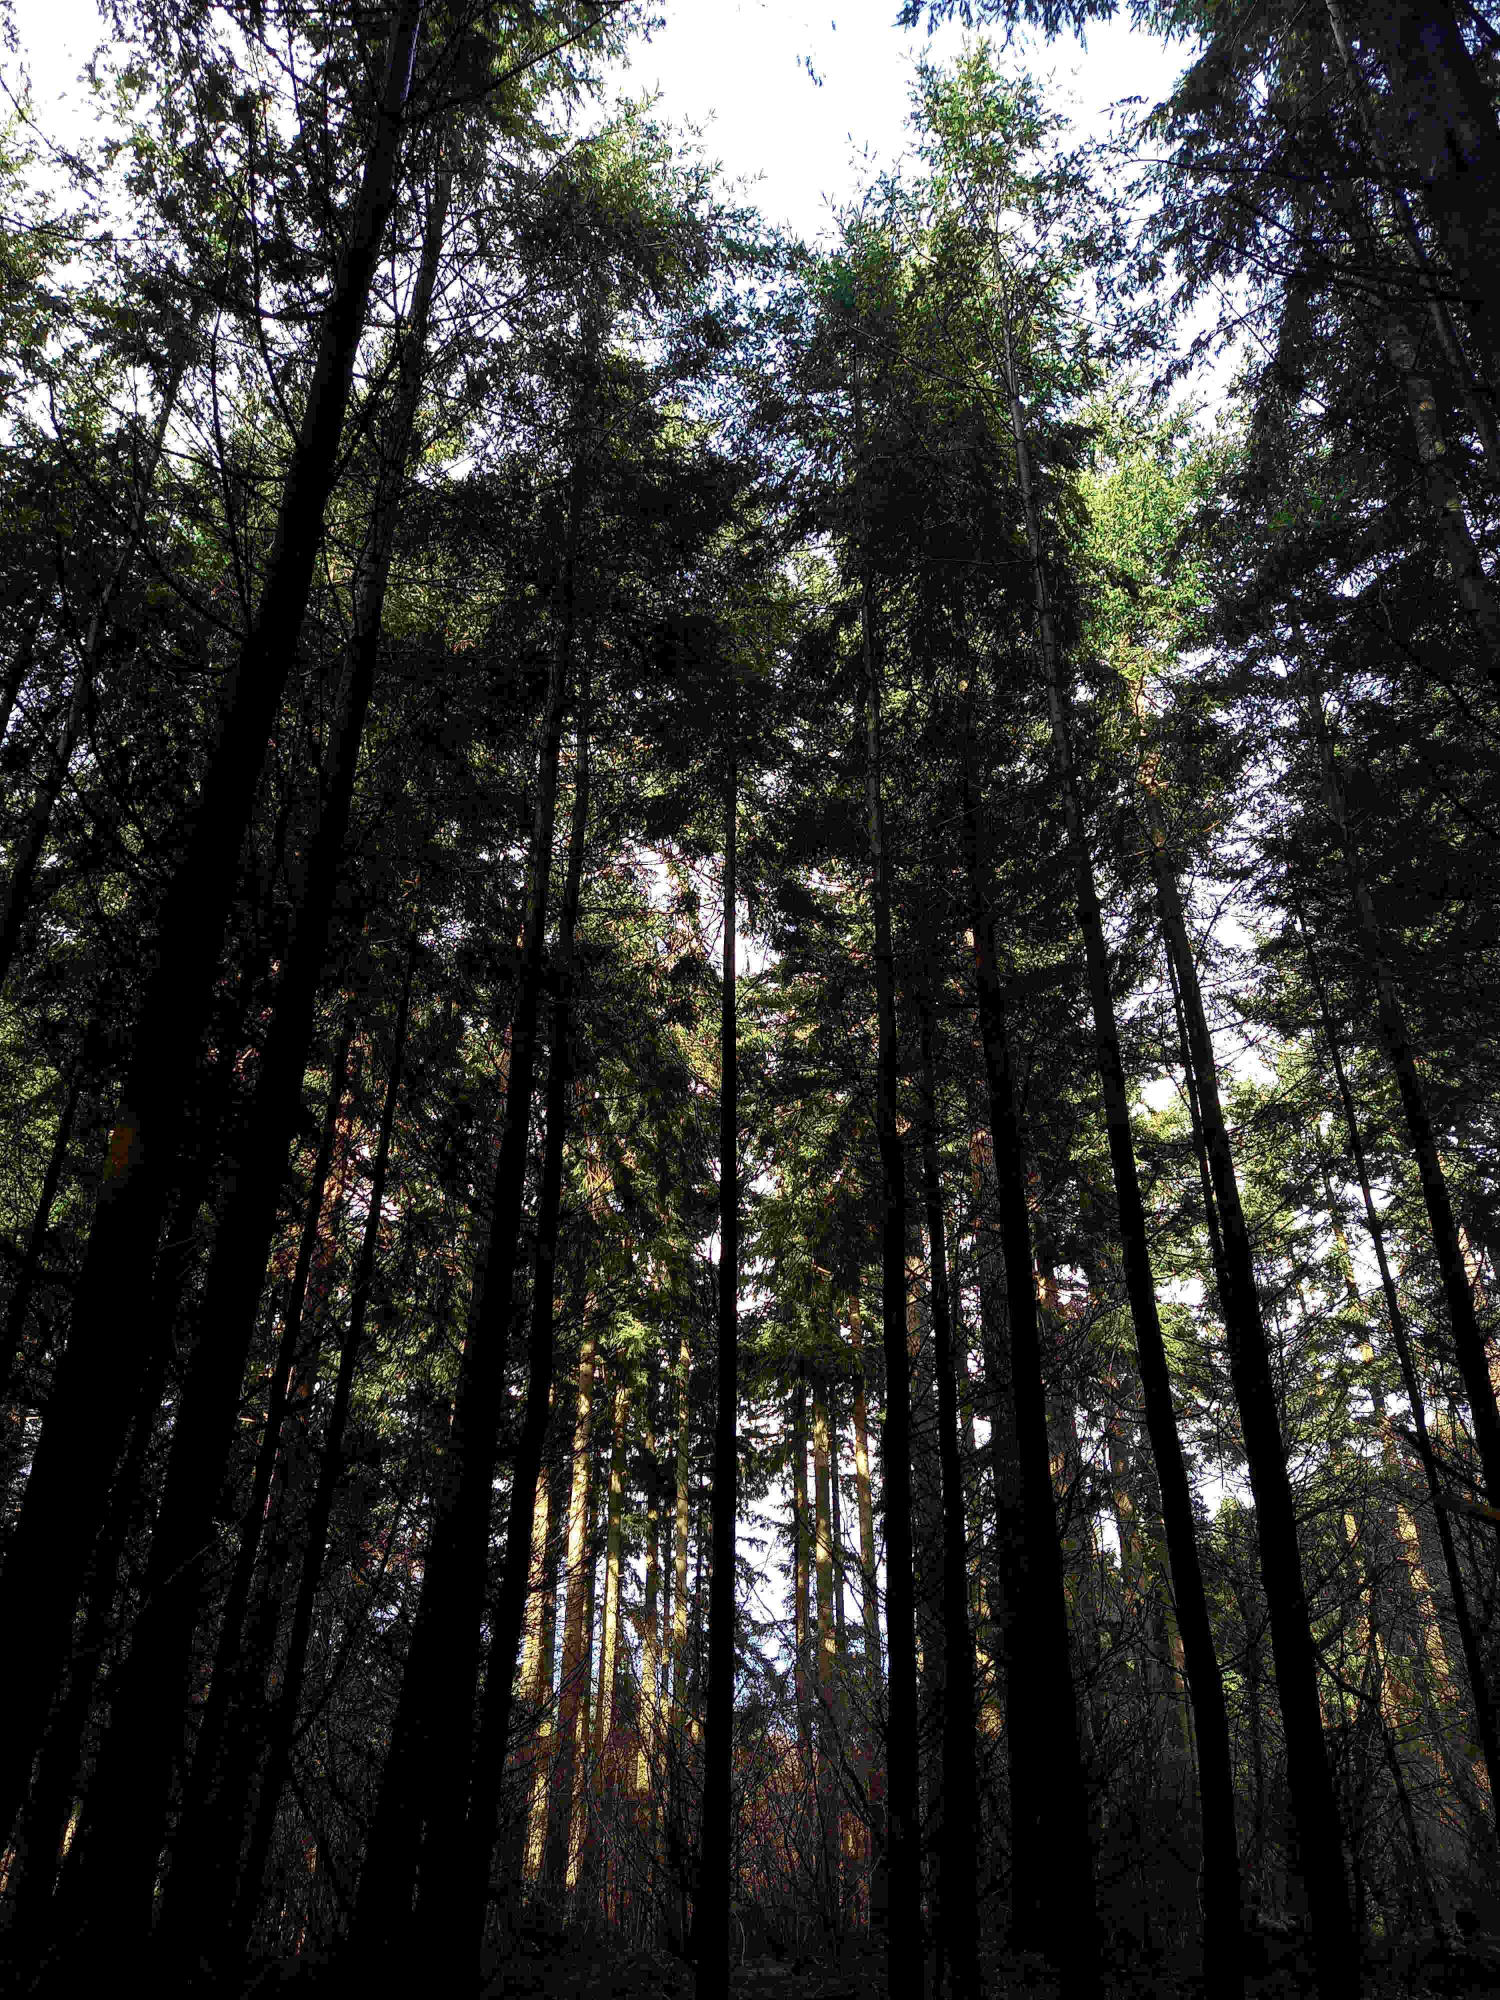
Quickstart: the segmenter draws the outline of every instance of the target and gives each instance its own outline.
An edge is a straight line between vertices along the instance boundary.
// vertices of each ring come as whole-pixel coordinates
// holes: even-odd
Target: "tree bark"
[[[979,2000],[977,1865],[979,1842],[978,1757],[973,1647],[968,1614],[968,1561],[945,1223],[939,1162],[931,1002],[924,999],[921,1009],[922,1073],[921,1137],[938,1405],[938,1439],[942,1494],[942,1615],[944,1643],[939,1899],[944,1950],[955,2000]]]

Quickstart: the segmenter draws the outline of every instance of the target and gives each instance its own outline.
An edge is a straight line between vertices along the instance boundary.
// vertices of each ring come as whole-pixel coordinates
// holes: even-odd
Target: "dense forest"
[[[1013,39],[1108,18],[1115,0],[906,0],[901,25],[943,29],[911,72],[909,147],[810,245],[763,218],[703,149],[619,81],[650,12],[629,0],[114,0],[101,23],[89,143],[62,144],[26,93],[12,18],[0,184],[0,1963],[13,1993],[269,1991],[867,1997],[1490,1993],[1500,1987],[1500,1102],[1500,16],[1488,0],[1133,0],[1132,32],[1167,42],[1179,80],[1103,138],[1072,133]],[[889,1],[839,25],[890,36]]]

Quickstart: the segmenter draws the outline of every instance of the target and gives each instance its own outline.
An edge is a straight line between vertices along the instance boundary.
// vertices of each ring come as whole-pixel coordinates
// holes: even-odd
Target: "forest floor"
[[[635,2000],[692,2000],[694,1971],[685,1960],[663,1952],[600,1952],[581,1943],[543,1950],[519,1950],[485,1988],[485,2000]],[[1500,1956],[1430,1940],[1380,1965],[1367,1966],[1360,1987],[1362,2000],[1492,2000],[1500,1990]],[[872,1954],[843,1968],[762,1958],[733,1968],[728,2000],[887,2000],[883,1959]],[[1104,1991],[1113,2000],[1202,2000],[1202,1980],[1187,1974],[1109,1966]],[[1057,1983],[1040,1962],[991,1955],[985,1966],[984,1992],[994,2000],[1024,1995],[1030,2000],[1057,2000]],[[1307,1962],[1290,1956],[1246,1978],[1246,2000],[1297,2000],[1315,1990]],[[928,1992],[939,1991],[929,1964]]]

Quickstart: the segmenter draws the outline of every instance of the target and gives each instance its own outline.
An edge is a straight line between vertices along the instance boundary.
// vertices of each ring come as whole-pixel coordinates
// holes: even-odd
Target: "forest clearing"
[[[80,128],[54,117],[23,67],[44,6],[0,4],[0,1982],[7,1993],[599,1995],[792,2000],[1489,1995],[1500,1983],[1500,12],[1487,0],[1130,0],[1128,34],[1170,58],[1170,89],[1078,127],[1030,57],[1115,16],[1114,0],[898,0],[834,23],[864,50],[913,32],[900,157],[863,162],[815,235],[776,219],[629,72],[661,26],[644,0],[108,0]],[[782,0],[764,18],[807,119],[822,87]]]

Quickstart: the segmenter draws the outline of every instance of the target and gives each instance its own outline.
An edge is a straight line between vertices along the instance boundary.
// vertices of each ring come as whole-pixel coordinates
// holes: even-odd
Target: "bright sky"
[[[812,237],[826,223],[833,205],[850,200],[867,171],[860,163],[863,153],[882,166],[892,164],[906,145],[907,92],[916,57],[930,44],[921,30],[904,36],[890,25],[898,0],[827,0],[817,9],[800,0],[664,0],[665,25],[647,43],[639,41],[619,87],[634,94],[661,89],[664,115],[704,126],[707,149],[732,179],[759,179],[753,197],[768,216]],[[1031,37],[1018,40],[1014,60],[1055,81],[1056,100],[1084,131],[1103,132],[1109,104],[1126,96],[1160,97],[1179,64],[1159,42],[1118,20],[1091,30],[1086,54],[1070,36],[1049,47]],[[87,87],[77,82],[79,68],[107,32],[94,0],[16,0],[16,22],[38,122],[50,136],[73,140],[87,121]],[[940,54],[957,49],[961,33],[949,26],[934,41]]]

